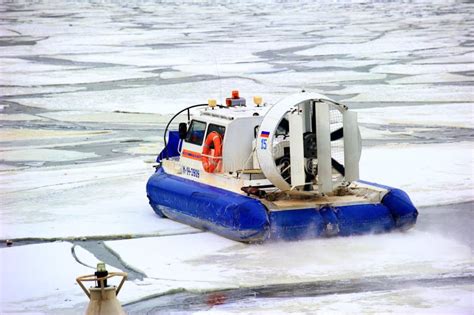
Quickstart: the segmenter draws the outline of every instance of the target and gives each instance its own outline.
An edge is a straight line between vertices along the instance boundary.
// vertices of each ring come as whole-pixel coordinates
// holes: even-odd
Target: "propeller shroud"
[[[256,147],[257,155],[262,171],[271,182],[282,191],[295,190],[317,190],[324,193],[332,191],[339,183],[357,180],[359,171],[358,165],[361,152],[361,138],[357,123],[357,115],[346,107],[318,93],[300,93],[283,99],[274,105],[269,111],[262,122],[259,133],[265,132],[266,138],[258,137],[257,141],[263,144]],[[289,154],[275,159],[272,154],[273,143],[281,134],[277,135],[276,130],[282,131],[281,125],[287,126],[290,140],[290,147]],[[304,151],[292,157],[291,149]],[[301,136],[291,135],[292,129],[300,132]],[[297,171],[291,169],[292,163],[301,169]],[[318,144],[324,145],[321,150],[325,153],[318,152]],[[319,164],[318,154],[322,162],[326,164],[325,168]],[[292,177],[296,174],[296,183],[292,183]],[[301,115],[301,118],[294,118],[294,114]],[[325,186],[320,185],[325,180]],[[326,178],[321,178],[322,173]],[[302,167],[304,173],[300,172]],[[323,140],[318,139],[319,135]],[[304,166],[300,166],[301,161]]]

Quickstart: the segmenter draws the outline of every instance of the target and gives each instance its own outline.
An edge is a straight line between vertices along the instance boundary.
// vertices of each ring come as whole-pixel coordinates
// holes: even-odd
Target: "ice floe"
[[[171,117],[167,115],[135,113],[116,112],[78,111],[69,110],[65,111],[59,111],[49,112],[41,114],[42,117],[49,118],[65,122],[86,122],[124,124],[163,124],[168,122]]]
[[[71,70],[57,71],[27,72],[14,72],[0,78],[0,85],[30,86],[49,85],[59,85],[88,83],[92,83],[123,80],[129,80],[152,77],[158,75],[148,72],[146,72],[131,68],[121,67],[107,67],[105,68],[95,68]]]
[[[2,271],[2,281],[0,281],[0,313],[5,314],[19,312],[33,314],[43,313],[54,314],[77,314],[85,311],[88,302],[88,298],[76,282],[76,277],[93,274],[98,260],[94,255],[78,246],[73,247],[77,261],[72,254],[73,244],[68,242],[51,243],[27,245],[8,248],[0,248],[0,264]],[[118,297],[121,302],[125,302],[145,296],[152,295],[160,286],[164,292],[170,288],[151,279],[145,279],[137,281],[127,281]],[[109,279],[109,284],[118,285],[120,278]],[[122,271],[108,265],[107,270],[112,271]],[[95,284],[89,282],[84,282],[86,288]]]
[[[216,75],[227,76],[231,75],[244,76],[251,74],[258,73],[273,72],[277,70],[270,65],[265,63],[233,63],[229,64],[215,63],[208,64],[194,64],[178,66],[173,67],[174,69],[185,73],[202,74]]]
[[[348,95],[357,94],[356,96],[344,99],[344,101],[350,104],[350,102],[437,102],[472,102],[473,98],[472,93],[472,87],[464,85],[436,85],[418,84],[414,85],[394,84],[383,84],[361,85],[355,84],[331,93],[343,96]]]
[[[462,264],[467,269],[472,262],[471,250],[464,245],[432,233],[412,231],[405,234],[401,233],[343,238],[336,238],[284,243],[273,243],[251,246],[230,241],[209,233],[197,234],[192,237],[182,236],[172,236],[164,238],[147,238],[118,241],[110,241],[106,243],[133,267],[144,271],[151,279],[176,282],[176,287],[182,287],[192,290],[216,287],[242,287],[269,284],[305,282],[319,280],[331,280],[386,275],[415,275],[419,276],[453,272]],[[153,248],[153,250],[144,255],[144,248]],[[436,247],[428,245],[437,243]]]
[[[469,76],[447,73],[434,73],[430,74],[414,75],[402,78],[387,81],[391,84],[410,84],[431,83],[440,84],[444,83],[453,82],[473,82],[474,78]]]
[[[87,138],[106,134],[111,133],[111,131],[105,130],[96,130],[92,131],[84,130],[64,130],[44,129],[22,128],[3,128],[2,131],[1,141],[13,141],[36,140],[56,138],[86,137]],[[45,117],[21,114],[19,114],[24,116],[17,117],[19,116],[14,114],[12,115],[2,115],[6,118],[3,120],[37,120],[35,119],[30,119],[30,117],[37,118],[45,121]]]
[[[2,271],[2,281],[0,281],[0,309],[2,313],[21,312],[35,313],[42,312],[49,312],[53,309],[69,308],[85,303],[85,295],[75,282],[76,277],[91,273],[91,269],[77,263],[71,254],[72,244],[65,242],[50,244],[40,244],[0,249],[0,263]]]
[[[254,78],[269,86],[279,86],[294,87],[299,89],[307,87],[316,87],[328,83],[355,81],[362,82],[360,81],[383,80],[387,76],[384,74],[377,74],[365,72],[347,71],[333,71],[311,72],[304,72],[286,71],[284,72],[280,72],[268,74],[258,74],[251,76]]]
[[[332,59],[315,60],[301,63],[301,65],[306,67],[313,68],[322,68],[333,67],[348,68],[367,67],[372,66],[389,63],[394,61],[386,60],[378,60],[370,58],[364,59],[349,59],[336,58]]]
[[[411,75],[424,74],[433,74],[438,73],[445,74],[455,72],[474,71],[474,63],[444,63],[442,64],[398,64],[380,65],[371,69],[370,71],[376,73],[407,74]]]
[[[2,151],[0,160],[7,162],[26,161],[49,162],[55,162],[74,161],[81,160],[89,158],[98,157],[95,153],[72,151],[67,150],[49,149],[17,149],[19,150]]]
[[[34,94],[40,96],[57,93],[78,91],[87,89],[84,87],[78,86],[72,87],[74,86],[68,86],[46,86],[42,87],[20,86],[4,86],[0,87],[0,93],[4,96],[22,96],[26,95],[30,96]]]
[[[401,188],[407,192],[416,206],[436,205],[472,201],[474,200],[472,189],[474,181],[472,167],[474,163],[473,142],[456,142],[458,143],[426,144],[411,145],[407,144],[395,144],[365,148],[361,158],[361,178],[366,180]]]
[[[4,114],[0,113],[0,121],[31,121],[40,120],[44,120],[46,119],[35,115],[23,114]],[[4,131],[2,131],[2,136],[0,139],[5,142],[5,138]]]
[[[472,52],[466,52],[468,53],[454,54],[450,54],[447,56],[440,56],[422,59],[413,61],[412,63],[415,64],[441,64],[462,63],[472,63],[474,60],[474,53]]]
[[[346,44],[342,43],[334,44],[328,44],[320,45],[310,49],[302,50],[295,53],[299,55],[312,56],[337,55],[350,55],[356,57],[367,57],[372,56],[377,58],[378,54],[397,52],[403,52],[415,50],[431,49],[445,47],[457,46],[459,42],[455,38],[443,37],[439,36],[436,40],[430,39],[431,40],[421,38],[415,34],[407,33],[403,31],[394,31],[388,36],[383,36],[373,40],[369,40],[363,43],[352,43]]]
[[[16,101],[24,105],[56,110],[99,111],[121,111],[151,113],[174,113],[178,110],[194,104],[207,103],[208,98],[216,98],[221,103],[231,90],[238,88],[247,95],[261,95],[265,101],[276,101],[288,92],[298,90],[264,85],[249,79],[217,79],[211,80],[201,80],[177,84],[166,84],[153,86],[137,87],[114,90],[113,94],[109,90],[101,91],[88,91],[57,94],[46,97],[17,98]]]
[[[146,164],[140,159],[123,160],[71,166],[60,166],[9,172],[2,174],[0,185],[2,189],[2,219],[0,233],[1,239],[30,237],[37,238],[71,238],[104,235],[150,234],[157,235],[196,231],[192,228],[169,220],[160,220],[149,206],[144,189],[144,184],[153,170],[150,164]]]
[[[13,76],[17,73],[24,73],[47,72],[56,71],[60,70],[64,71],[69,70],[74,70],[84,68],[79,66],[46,64],[40,62],[36,62],[28,60],[16,58],[0,58],[0,71],[3,75],[3,80],[7,77]]]
[[[413,125],[435,127],[473,128],[474,124],[474,103],[461,103],[457,104],[441,104],[435,105],[405,106],[376,107],[357,110],[359,122],[380,125],[391,124],[404,125],[404,126]]]

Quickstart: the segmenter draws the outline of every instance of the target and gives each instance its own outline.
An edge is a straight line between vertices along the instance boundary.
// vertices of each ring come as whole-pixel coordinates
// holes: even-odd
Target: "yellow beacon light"
[[[106,268],[106,267],[105,263],[101,262],[97,263],[97,270],[98,272],[102,272],[107,271]]]
[[[262,97],[260,96],[255,96],[254,95],[253,100],[257,107],[259,107],[262,103]]]
[[[209,99],[208,102],[208,106],[212,109],[214,109],[216,107],[216,103],[217,103],[215,99]]]

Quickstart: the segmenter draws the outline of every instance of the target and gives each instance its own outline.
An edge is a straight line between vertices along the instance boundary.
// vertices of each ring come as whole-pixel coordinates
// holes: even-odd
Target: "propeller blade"
[[[300,186],[305,184],[305,179],[304,158],[302,153],[304,152],[304,141],[303,137],[304,131],[305,115],[304,111],[300,111],[300,106],[298,105],[297,109],[293,111],[288,114],[289,121],[290,141],[290,161],[291,169],[290,167],[291,179],[291,187]]]
[[[331,158],[331,163],[333,168],[343,176],[345,176],[345,170],[344,166],[337,161],[333,158]]]
[[[318,176],[318,189],[320,193],[325,193],[332,192],[333,188],[332,178],[331,153],[329,113],[329,108],[328,104],[321,102],[316,105],[316,120],[317,118],[316,127],[317,153],[317,158],[318,162],[317,166]]]
[[[331,133],[330,138],[331,141],[335,141],[340,139],[343,138],[343,127],[340,128],[336,130]]]
[[[361,148],[361,143],[360,134],[358,129],[357,118],[357,112],[345,111],[343,114],[343,123],[345,136],[344,137],[344,164],[346,172],[345,177],[348,182],[351,182],[359,179],[359,163]]]

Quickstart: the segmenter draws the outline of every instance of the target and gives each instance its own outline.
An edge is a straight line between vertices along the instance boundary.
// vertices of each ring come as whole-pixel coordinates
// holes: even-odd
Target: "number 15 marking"
[[[267,139],[261,139],[261,149],[263,150],[267,149]]]

